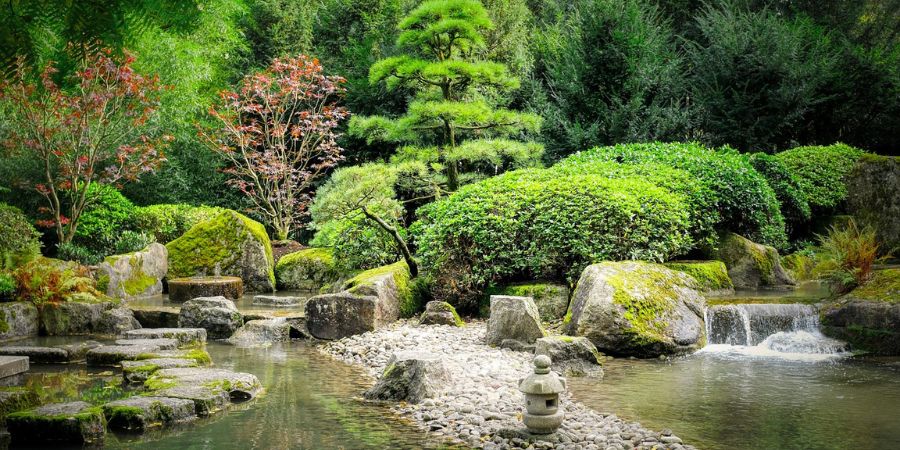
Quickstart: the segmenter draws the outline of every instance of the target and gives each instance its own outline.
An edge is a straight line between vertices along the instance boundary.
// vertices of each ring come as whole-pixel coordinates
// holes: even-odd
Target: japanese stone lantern
[[[539,355],[533,359],[534,373],[519,381],[519,390],[525,394],[526,404],[526,412],[523,418],[524,423],[530,432],[536,434],[549,434],[555,432],[561,425],[564,418],[564,412],[559,403],[559,394],[565,391],[566,387],[565,378],[550,370],[551,360],[547,355]]]

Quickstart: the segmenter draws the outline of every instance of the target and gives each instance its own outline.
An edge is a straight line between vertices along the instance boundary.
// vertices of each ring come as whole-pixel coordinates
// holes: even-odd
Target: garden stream
[[[725,298],[711,299],[707,314],[709,345],[693,355],[665,360],[612,359],[605,364],[605,379],[569,378],[574,398],[601,412],[613,413],[653,429],[669,429],[699,449],[805,449],[900,448],[900,358],[851,358],[842,343],[821,336],[813,305],[821,292],[810,286],[787,293],[767,291],[743,292]],[[295,448],[324,449],[443,448],[444,444],[382,406],[363,402],[358,396],[373,382],[361,369],[330,359],[302,340],[263,348],[240,348],[214,341],[206,345],[217,367],[256,374],[268,392],[250,404],[192,424],[138,436],[108,435],[106,448],[199,449]],[[119,371],[85,371],[83,366],[34,365],[29,376],[30,383],[48,387],[58,401],[83,398],[111,399],[121,395]],[[237,302],[245,310],[253,309],[248,302]],[[148,302],[159,306],[161,298]]]

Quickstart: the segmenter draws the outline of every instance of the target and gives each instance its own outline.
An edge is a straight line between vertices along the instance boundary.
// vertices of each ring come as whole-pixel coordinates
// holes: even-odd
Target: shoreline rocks
[[[188,328],[204,328],[207,332],[207,336],[212,339],[227,339],[239,328],[243,325],[243,316],[237,309],[234,302],[223,297],[200,297],[189,300],[182,305],[179,316],[179,327]]]

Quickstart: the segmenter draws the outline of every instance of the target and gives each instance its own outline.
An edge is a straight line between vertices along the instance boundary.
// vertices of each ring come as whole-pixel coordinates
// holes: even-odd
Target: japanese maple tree
[[[82,213],[94,201],[92,185],[96,183],[121,187],[122,183],[137,180],[141,174],[154,171],[165,159],[162,149],[171,137],[160,134],[154,124],[159,105],[160,92],[164,89],[157,76],[144,76],[133,70],[134,57],[127,53],[120,57],[106,49],[83,58],[68,83],[57,83],[54,79],[58,70],[49,62],[34,82],[23,60],[19,61],[11,79],[0,86],[0,98],[8,123],[4,145],[20,156],[37,159],[42,169],[42,180],[32,185],[47,201],[48,206],[44,209],[51,219],[39,221],[39,225],[54,228],[60,243],[69,243],[75,235]]]
[[[217,127],[200,131],[212,150],[224,156],[230,164],[226,171],[231,177],[228,182],[245,194],[253,203],[253,209],[274,231],[277,239],[286,240],[307,211],[314,182],[342,159],[342,150],[336,140],[339,135],[336,131],[339,122],[348,116],[348,111],[335,103],[345,90],[343,77],[325,75],[319,60],[304,55],[275,59],[266,70],[245,77],[236,91],[222,91],[219,105],[210,109],[210,113],[217,121]]]

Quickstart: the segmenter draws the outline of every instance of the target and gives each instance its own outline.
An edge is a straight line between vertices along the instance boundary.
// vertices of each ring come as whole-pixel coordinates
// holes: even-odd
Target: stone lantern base
[[[551,415],[533,415],[526,412],[523,416],[523,421],[529,432],[536,434],[549,434],[555,432],[561,425],[565,416],[563,409],[559,409],[557,412]]]

